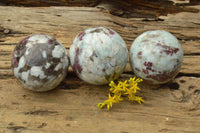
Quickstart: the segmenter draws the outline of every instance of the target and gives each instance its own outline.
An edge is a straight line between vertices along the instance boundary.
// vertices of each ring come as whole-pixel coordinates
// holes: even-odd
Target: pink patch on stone
[[[109,29],[109,33],[112,35],[116,34],[113,32],[115,31],[110,30]]]
[[[168,78],[169,79],[174,76],[177,72],[176,70],[174,71],[168,72],[170,71],[161,73],[158,74],[145,76],[147,77],[145,78],[150,78],[157,81],[161,82],[165,82]]]
[[[51,44],[56,42],[56,39],[54,38],[52,38],[48,40],[48,43]]]
[[[148,70],[146,69],[147,70],[143,69],[142,70],[144,74],[149,74]]]
[[[83,51],[81,49],[77,48],[76,51],[75,61],[73,65],[73,68],[75,72],[77,75],[82,72],[82,68],[79,63],[79,60],[78,55]]]
[[[85,34],[85,32],[83,32],[78,35],[80,42],[82,40]]]
[[[138,54],[140,57],[142,55],[142,51],[139,51]]]
[[[139,68],[135,68],[136,71],[140,72],[140,69]]]
[[[144,62],[144,65],[146,68],[147,69],[142,71],[146,74],[150,73],[147,71],[154,71],[152,68],[153,63],[151,62]]]
[[[25,45],[28,41],[30,37],[31,36],[29,36],[25,38],[19,43]]]
[[[13,55],[12,58],[12,60],[14,67],[18,67],[18,63],[19,63],[16,57]]]
[[[170,46],[159,44],[161,43],[157,43],[156,46],[158,46],[162,48],[164,50],[161,52],[160,53],[164,52],[168,55],[172,56],[172,55],[177,53],[179,50],[178,48],[171,48]]]

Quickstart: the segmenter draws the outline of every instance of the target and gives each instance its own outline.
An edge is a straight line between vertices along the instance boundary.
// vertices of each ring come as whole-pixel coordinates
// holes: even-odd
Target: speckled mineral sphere
[[[94,28],[91,28],[87,29],[78,35],[73,42],[73,43],[70,48],[70,59],[72,67],[74,71],[78,76],[81,79],[91,84],[100,85],[106,84],[113,80],[117,79],[123,71],[127,63],[128,53],[128,51],[125,43],[118,33],[117,34],[114,30],[102,27],[98,27]]]
[[[178,73],[181,67],[182,62],[183,58],[183,51],[181,45],[175,36],[174,36],[170,33],[166,31],[160,30],[156,30],[152,31],[149,31],[145,32],[136,38],[131,47],[130,52],[130,58],[131,66],[134,72],[137,76],[142,78],[148,82],[148,83],[157,84],[161,84],[166,83],[175,77]]]
[[[68,55],[66,50],[64,46],[62,44],[52,37],[47,35],[40,34],[36,34],[27,37],[22,40],[19,44],[17,44],[13,52],[12,58],[11,63],[12,61],[12,67],[14,75],[21,84],[26,88],[31,90],[40,92],[45,91],[47,91],[53,89],[65,78],[67,71],[69,63]]]

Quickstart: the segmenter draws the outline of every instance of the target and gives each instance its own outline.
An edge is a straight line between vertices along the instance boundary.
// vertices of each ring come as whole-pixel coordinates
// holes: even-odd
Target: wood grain
[[[103,132],[108,133],[159,133],[199,133],[200,129],[200,90],[199,86],[200,80],[200,20],[199,5],[197,5],[183,8],[192,9],[196,12],[187,11],[171,14],[167,13],[165,16],[159,15],[156,17],[122,17],[111,14],[109,9],[101,4],[97,7],[20,7],[0,6],[0,100],[0,132],[5,133],[60,133],[78,133],[86,132],[99,133]],[[144,97],[145,103],[141,105],[130,103],[126,100],[119,104],[115,104],[109,112],[105,109],[101,110],[97,108],[97,104],[107,99],[109,86],[96,86],[87,84],[76,77],[71,68],[65,80],[54,90],[44,93],[35,93],[22,88],[15,80],[10,69],[10,62],[11,54],[16,44],[27,35],[40,33],[49,34],[59,40],[68,50],[75,36],[88,27],[102,26],[111,28],[118,32],[124,39],[129,49],[135,37],[147,30],[159,29],[166,30],[172,33],[178,38],[182,45],[184,52],[184,61],[180,73],[172,82],[162,85],[149,85],[145,83],[140,84],[141,92],[138,94]],[[134,76],[128,62],[125,72],[119,79],[123,80]]]
[[[118,0],[117,2],[114,0],[102,0],[100,4],[97,5],[97,7],[107,10],[112,14],[115,15],[122,17],[128,18],[132,17],[143,18],[153,18],[158,20],[158,21],[160,20],[156,18],[159,16],[164,15],[164,16],[168,14],[183,12],[192,12],[194,13],[199,11],[195,9],[185,6],[186,5],[190,5],[195,3],[194,1],[192,2],[188,0],[181,0],[181,4],[179,0],[169,0],[171,1],[165,0],[141,0]]]
[[[1,3],[5,5],[12,6],[20,6],[37,7],[42,7],[47,6],[45,7],[54,6],[93,6],[97,5],[100,1],[101,0],[1,0],[0,4]]]
[[[198,133],[199,131],[200,115],[199,117],[200,109],[199,103],[200,97],[196,82],[200,82],[200,78],[191,78],[185,77],[177,78],[176,81],[180,86],[178,90],[174,90],[173,85],[169,90],[169,86],[165,86],[160,88],[143,84],[140,86],[142,90],[140,95],[144,96],[145,103],[141,105],[136,104],[132,104],[125,100],[119,104],[114,104],[112,109],[108,112],[105,109],[101,110],[97,108],[97,103],[102,102],[107,98],[109,86],[97,86],[89,85],[81,81],[69,73],[69,74],[65,82],[64,82],[54,90],[46,93],[36,93],[20,88],[20,86],[16,84],[15,80],[0,80],[0,94],[1,100],[0,109],[0,132],[20,132],[25,133],[34,132],[41,133],[46,132],[53,133],[68,132],[70,133],[75,132],[79,133],[86,132],[94,132],[98,133],[103,132],[107,133],[114,132],[126,132],[130,133],[134,132],[138,133],[142,132],[147,133],[165,132],[176,133],[188,132],[189,133]]]

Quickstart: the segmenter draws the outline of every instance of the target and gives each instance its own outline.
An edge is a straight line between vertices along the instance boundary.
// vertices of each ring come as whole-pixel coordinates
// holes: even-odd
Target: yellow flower
[[[143,79],[139,78],[137,79],[136,80],[137,84],[138,83],[143,81]]]
[[[130,95],[128,96],[129,100],[129,101],[136,102],[140,103],[138,104],[144,103],[144,99],[143,101],[142,97],[137,96],[133,96],[132,94],[132,96]]]
[[[120,93],[122,90],[123,92],[122,87],[122,82],[120,80],[117,86],[115,84],[114,86],[110,88],[110,91],[115,94],[116,93]]]
[[[137,92],[136,91],[133,87],[133,89],[127,89],[125,93],[123,94],[128,95],[133,95]]]
[[[109,84],[109,86],[113,88],[115,85],[115,84],[112,80]]]
[[[117,103],[114,96],[112,97],[109,93],[109,99],[104,102],[105,103],[107,104],[107,110],[111,109],[110,108],[110,106],[111,108],[113,103]]]
[[[136,85],[134,85],[132,86],[128,89],[134,93],[134,94],[137,93],[138,90],[142,90]]]
[[[121,97],[121,93],[117,94],[116,95],[115,93],[114,98],[116,102],[117,103],[118,103],[123,100]]]
[[[109,86],[111,87],[110,90],[110,91],[114,94],[112,98],[111,94],[109,94],[109,98],[102,103],[97,104],[98,108],[103,108],[106,104],[107,106],[107,110],[109,110],[111,106],[112,108],[113,103],[118,103],[123,100],[121,97],[123,95],[127,95],[129,101],[136,102],[140,103],[138,104],[144,103],[144,101],[141,97],[134,95],[136,94],[138,90],[142,90],[138,87],[138,83],[143,81],[141,80],[143,79],[132,77],[134,78],[130,78],[128,81],[126,80],[122,82],[123,81],[119,81],[117,85],[112,81],[110,82]]]
[[[122,91],[126,91],[126,90],[129,85],[128,83],[127,85],[127,80],[123,81],[125,82],[118,81],[121,82],[121,89]]]

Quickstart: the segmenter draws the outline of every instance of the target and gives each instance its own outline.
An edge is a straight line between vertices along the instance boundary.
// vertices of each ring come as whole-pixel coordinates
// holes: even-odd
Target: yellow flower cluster
[[[127,96],[129,101],[134,102],[138,102],[140,104],[144,102],[143,98],[135,95],[136,94],[138,90],[142,90],[138,87],[138,83],[143,81],[143,80],[139,78],[137,80],[134,76],[134,78],[130,78],[127,82],[127,80],[123,81],[125,82],[119,81],[117,85],[116,85],[112,80],[109,85],[111,88],[110,87],[110,92],[113,93],[111,97],[111,94],[109,94],[109,99],[106,100],[102,103],[100,103],[97,105],[100,109],[107,105],[107,110],[109,110],[111,106],[112,108],[113,103],[118,103],[124,99],[121,98],[122,94],[123,96]]]

